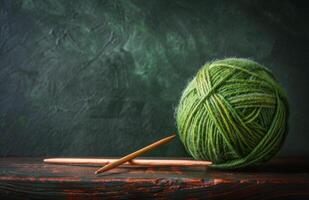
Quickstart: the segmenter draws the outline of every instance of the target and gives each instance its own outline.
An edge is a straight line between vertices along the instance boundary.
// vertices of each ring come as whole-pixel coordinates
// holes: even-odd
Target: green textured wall
[[[309,82],[306,77],[308,73],[308,16],[302,5],[284,1],[219,1],[215,0],[201,1],[170,1],[160,0],[154,1],[132,0],[112,1],[94,0],[90,1],[78,0],[12,0],[0,0],[0,156],[23,155],[31,156],[44,155],[58,155],[119,156],[134,150],[165,136],[176,130],[175,126],[174,111],[182,90],[201,65],[210,60],[233,56],[251,58],[269,66],[287,90],[291,104],[290,134],[281,154],[297,154],[309,153],[308,140],[308,120],[305,112],[309,113],[307,102],[308,94],[304,93],[307,89]],[[186,156],[183,148],[178,140],[148,155],[157,156]]]

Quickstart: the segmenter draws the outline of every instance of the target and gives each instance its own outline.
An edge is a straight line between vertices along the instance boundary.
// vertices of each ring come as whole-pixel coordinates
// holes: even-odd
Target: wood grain
[[[130,167],[123,165],[100,175],[94,175],[93,171],[97,168],[93,166],[81,166],[75,165],[71,166],[51,164],[44,164],[41,158],[0,158],[0,199],[16,198],[29,199],[98,199],[102,198],[107,199],[201,199],[250,199],[254,200],[263,199],[309,199],[309,161],[305,158],[295,158],[277,159],[272,161],[263,167],[238,171],[217,171],[202,167],[144,167],[140,166]]]

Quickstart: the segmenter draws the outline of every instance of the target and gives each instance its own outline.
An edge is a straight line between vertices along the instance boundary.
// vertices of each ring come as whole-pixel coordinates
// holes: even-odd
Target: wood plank
[[[305,158],[291,158],[277,159],[272,161],[260,168],[250,169],[239,171],[221,171],[213,170],[203,167],[146,167],[140,166],[128,167],[124,165],[107,172],[100,175],[94,175],[93,173],[97,167],[91,166],[44,164],[41,158],[0,158],[0,199],[14,198],[31,199],[93,198],[116,199],[148,198],[165,199],[181,199],[185,198],[198,199],[300,199],[309,199],[309,161]]]

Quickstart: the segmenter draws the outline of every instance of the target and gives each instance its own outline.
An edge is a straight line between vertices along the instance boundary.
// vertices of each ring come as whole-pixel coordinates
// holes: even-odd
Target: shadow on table
[[[282,157],[283,158],[277,158],[268,162],[263,165],[254,167],[250,167],[236,170],[232,170],[230,171],[237,172],[244,172],[271,173],[308,173],[309,171],[309,156],[303,157],[290,157],[286,158]]]

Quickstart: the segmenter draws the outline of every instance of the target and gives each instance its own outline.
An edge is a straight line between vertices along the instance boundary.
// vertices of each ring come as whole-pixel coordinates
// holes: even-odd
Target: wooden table
[[[201,167],[120,167],[99,175],[94,175],[94,171],[99,167],[89,166],[70,166],[50,164],[42,164],[42,158],[0,158],[0,199],[16,198],[27,199],[100,199],[104,197],[103,199],[143,199],[147,198],[166,199],[282,199],[309,199],[309,161],[305,158],[289,158],[275,159],[264,166],[256,169],[251,169],[239,172],[237,171],[220,171],[212,170]]]

